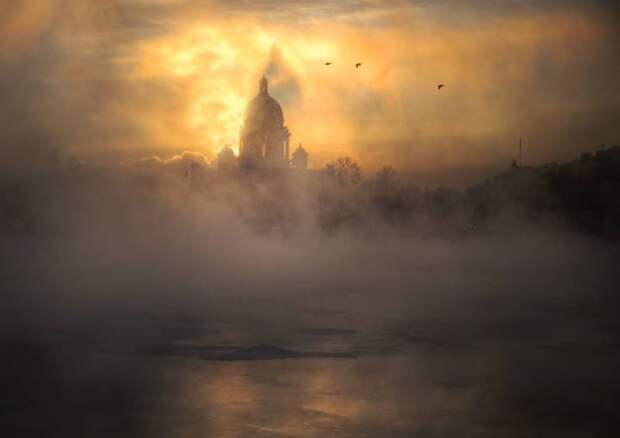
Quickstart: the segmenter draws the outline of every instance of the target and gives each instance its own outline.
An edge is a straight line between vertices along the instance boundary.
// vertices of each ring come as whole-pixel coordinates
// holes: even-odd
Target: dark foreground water
[[[461,314],[457,320],[407,319],[399,316],[375,318],[370,310],[362,317],[338,307],[327,309],[306,302],[306,308],[284,303],[243,301],[237,304],[254,309],[243,311],[244,322],[187,320],[118,320],[107,325],[106,334],[93,333],[91,342],[70,343],[71,334],[61,330],[51,334],[45,344],[4,344],[4,388],[2,424],[9,436],[315,437],[338,436],[354,437],[533,436],[567,437],[613,436],[619,422],[620,370],[620,340],[609,331],[607,337],[601,337],[601,317],[573,307],[563,308],[564,318],[544,318],[550,309],[528,309],[526,317],[503,322],[493,317],[493,303],[486,303],[490,317],[476,321]],[[140,329],[157,333],[158,342],[134,342]],[[287,313],[287,317],[273,324],[254,313],[263,307],[265,315]]]
[[[113,278],[121,268],[112,264],[111,274],[93,276],[91,262],[71,261],[70,271],[87,273],[81,278],[62,275],[63,286],[55,295],[25,293],[12,295],[13,312],[3,312],[1,351],[0,437],[334,437],[615,437],[620,431],[620,325],[617,318],[616,248],[581,243],[539,245],[539,238],[520,242],[401,243],[397,240],[350,249],[351,243],[308,255],[309,244],[296,253],[291,242],[267,255],[287,266],[256,268],[250,278],[235,271],[224,275],[207,263],[169,280],[155,271],[130,282],[128,277]],[[63,271],[63,260],[48,277]],[[117,294],[101,293],[109,285]],[[74,285],[79,295],[64,292]]]

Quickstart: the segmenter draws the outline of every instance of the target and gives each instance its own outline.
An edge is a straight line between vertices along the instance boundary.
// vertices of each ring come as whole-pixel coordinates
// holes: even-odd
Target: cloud
[[[235,140],[246,102],[256,93],[256,80],[265,71],[273,80],[272,92],[282,103],[294,142],[302,140],[316,168],[339,155],[355,155],[367,171],[387,163],[412,172],[417,181],[463,183],[510,163],[519,137],[525,137],[525,162],[561,159],[598,144],[619,142],[618,21],[604,1],[431,1],[262,2],[24,0],[5,4],[0,14],[0,226],[3,293],[0,320],[1,375],[6,376],[2,431],[10,437],[16,424],[28,435],[64,436],[176,434],[192,418],[204,436],[221,436],[236,427],[240,436],[257,434],[247,423],[272,431],[309,423],[328,436],[336,429],[379,436],[440,435],[483,430],[494,437],[528,428],[554,436],[546,419],[564,418],[573,432],[589,436],[614,422],[618,366],[612,352],[617,345],[616,249],[576,236],[518,223],[510,233],[454,241],[391,228],[369,216],[369,227],[325,234],[317,225],[322,213],[306,189],[290,181],[230,181],[204,190],[185,175],[194,162],[209,177],[214,151]],[[259,360],[248,367],[202,369],[203,363],[175,362],[133,353],[199,339],[211,359],[267,358],[309,352],[341,361],[330,349],[335,345],[357,360],[290,370],[265,387],[265,377],[283,364]],[[223,341],[232,354],[213,355]],[[440,80],[449,86],[438,95],[435,84]],[[266,394],[286,395],[265,403]],[[289,226],[264,229],[275,221]]]
[[[576,148],[594,148],[602,142],[618,144],[618,129],[603,121],[615,117],[618,106],[618,21],[609,19],[608,2],[523,2],[321,2],[313,6],[289,2],[223,2],[164,1],[155,3],[131,2],[66,2],[68,14],[61,14],[47,2],[25,2],[6,11],[2,33],[5,46],[0,62],[0,86],[7,102],[0,113],[4,166],[19,162],[21,167],[53,162],[64,156],[110,162],[152,155],[168,156],[192,149],[209,156],[226,144],[236,146],[246,104],[256,92],[257,79],[265,72],[272,77],[272,94],[282,103],[294,145],[300,141],[311,151],[311,165],[318,167],[340,155],[354,155],[369,171],[388,163],[424,176],[435,183],[452,174],[464,175],[453,182],[466,183],[511,161],[516,139],[526,137],[532,163],[573,157]],[[435,91],[438,80],[449,85],[439,94]],[[564,134],[577,125],[574,138]],[[334,62],[330,69],[323,66],[326,59]],[[364,63],[360,69],[352,68],[356,62]]]
[[[287,108],[294,107],[300,103],[301,95],[299,80],[297,76],[287,64],[286,60],[283,56],[281,51],[277,46],[273,46],[270,52],[268,62],[264,69],[263,75],[269,80],[270,93],[276,96],[281,105]]]
[[[128,159],[122,163],[131,167],[144,167],[156,170],[167,167],[179,169],[180,168],[186,168],[193,164],[207,168],[211,168],[211,162],[207,157],[207,156],[199,152],[185,151],[180,154],[165,159],[158,156],[153,156],[134,159]]]

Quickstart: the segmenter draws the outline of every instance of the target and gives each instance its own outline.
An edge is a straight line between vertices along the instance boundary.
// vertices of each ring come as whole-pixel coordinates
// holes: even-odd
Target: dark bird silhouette
[[[359,63],[359,62],[355,64],[355,67],[358,68],[363,64],[361,63]]]
[[[443,84],[439,84],[437,87],[438,90],[440,90],[446,86]]]
[[[325,65],[328,66],[332,64],[331,62],[325,62]]]

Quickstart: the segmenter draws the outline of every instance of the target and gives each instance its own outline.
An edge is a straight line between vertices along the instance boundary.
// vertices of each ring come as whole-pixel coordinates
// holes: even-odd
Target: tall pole
[[[519,143],[519,152],[520,154],[519,167],[522,167],[522,138],[520,138]]]

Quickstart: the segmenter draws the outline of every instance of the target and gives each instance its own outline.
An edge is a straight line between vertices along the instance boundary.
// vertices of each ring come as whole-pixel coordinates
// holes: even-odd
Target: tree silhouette
[[[343,186],[353,186],[359,184],[362,179],[362,174],[360,166],[354,160],[349,157],[342,157],[333,162],[326,164],[326,172],[328,176],[335,178],[338,183]]]
[[[399,177],[396,170],[390,166],[385,166],[376,174],[375,185],[378,190],[382,192],[388,192],[394,190],[398,188],[399,181]]]

